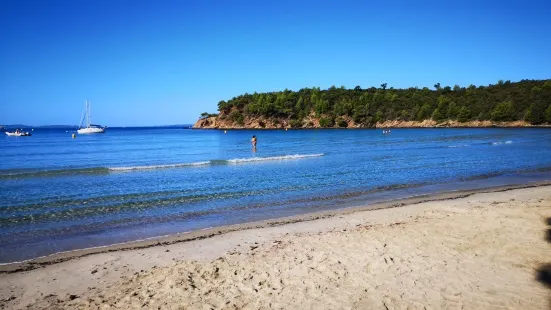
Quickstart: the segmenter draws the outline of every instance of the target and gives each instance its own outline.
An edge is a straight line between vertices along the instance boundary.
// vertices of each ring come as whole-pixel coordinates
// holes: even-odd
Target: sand
[[[19,268],[0,269],[0,309],[227,309],[542,309],[551,309],[551,290],[542,283],[539,271],[551,261],[551,246],[549,238],[551,226],[551,186],[462,195],[467,197],[409,204],[402,207],[371,211],[349,210],[314,220],[289,223],[278,226],[228,231],[206,238],[183,242],[167,242],[158,246],[126,248],[112,248],[84,256],[76,254],[60,259],[43,260],[45,264],[25,265],[36,269],[13,272]]]

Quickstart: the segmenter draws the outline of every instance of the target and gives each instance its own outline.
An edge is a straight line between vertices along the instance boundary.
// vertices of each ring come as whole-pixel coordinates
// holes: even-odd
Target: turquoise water
[[[17,261],[69,250],[104,245],[217,226],[372,203],[378,201],[432,192],[549,180],[551,168],[551,129],[393,129],[391,134],[383,135],[381,130],[227,131],[144,128],[109,128],[105,135],[78,136],[75,140],[66,129],[36,129],[31,137],[0,137],[0,262]],[[259,140],[256,152],[251,148],[250,139],[254,133]]]

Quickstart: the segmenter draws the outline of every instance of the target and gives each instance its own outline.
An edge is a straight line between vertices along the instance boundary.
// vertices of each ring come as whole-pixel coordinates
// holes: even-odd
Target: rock
[[[532,125],[524,121],[503,122],[483,121],[476,120],[462,123],[456,120],[450,120],[439,122],[429,119],[418,121],[389,120],[384,122],[379,122],[370,126],[355,123],[351,117],[347,116],[339,117],[346,122],[348,128],[430,128],[453,127],[475,127],[479,128],[490,127],[533,127]],[[283,117],[279,118],[254,117],[244,116],[242,125],[238,125],[228,118],[229,112],[227,114],[221,113],[217,116],[200,119],[193,125],[193,128],[216,129],[278,129],[291,128],[291,119]],[[320,117],[316,117],[315,113],[312,113],[303,119],[300,128],[320,128],[319,121]]]

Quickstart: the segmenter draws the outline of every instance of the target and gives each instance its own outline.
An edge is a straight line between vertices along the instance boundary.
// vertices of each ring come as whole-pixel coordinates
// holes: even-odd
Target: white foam
[[[324,155],[323,153],[318,153],[320,154],[308,154],[300,155],[302,154],[288,155],[280,156],[266,157],[262,157],[242,158],[232,159],[228,160],[228,163],[236,164],[254,162],[272,161],[287,160],[292,160],[308,158],[315,157],[320,157]]]
[[[461,145],[451,145],[447,147],[449,148],[455,148],[466,147],[470,146],[468,144],[465,144]]]
[[[323,156],[325,154],[321,153],[319,154],[301,154],[278,156],[266,157],[239,158],[222,161],[220,162],[231,164],[238,164],[256,162],[270,161],[287,160],[292,160]],[[211,165],[213,161],[200,161],[202,162],[172,164],[156,165],[135,166],[119,167],[109,167],[108,169],[111,171],[128,171],[145,170],[162,169],[177,168],[199,166],[204,166]]]
[[[504,142],[499,141],[497,142],[492,142],[492,145],[508,144],[510,144],[513,142],[511,140],[508,140]]]
[[[209,165],[211,161],[201,161],[203,162],[187,163],[171,164],[159,165],[139,166],[117,167],[110,167],[109,170],[112,171],[128,171],[141,170],[162,169],[172,168],[185,167],[200,166]]]

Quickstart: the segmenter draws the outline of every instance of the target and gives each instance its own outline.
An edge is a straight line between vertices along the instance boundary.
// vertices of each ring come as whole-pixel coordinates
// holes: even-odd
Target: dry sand
[[[210,238],[151,247],[100,253],[76,258],[27,271],[0,273],[0,309],[133,309],[137,308],[166,309],[262,309],[266,308],[293,309],[550,309],[551,290],[537,280],[538,270],[551,261],[550,227],[551,221],[551,187],[544,186],[498,192],[473,194],[463,198],[419,203],[403,207],[370,211],[346,212],[332,217],[277,226],[228,232]]]

